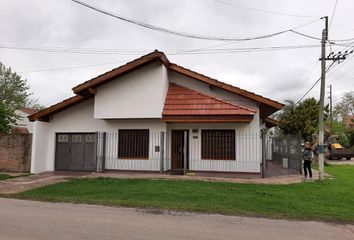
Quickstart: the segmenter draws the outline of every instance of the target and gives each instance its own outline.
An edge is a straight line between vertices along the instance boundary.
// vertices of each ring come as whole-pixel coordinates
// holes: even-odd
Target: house
[[[14,127],[13,132],[25,134],[28,133],[32,134],[33,132],[33,123],[29,121],[28,116],[35,114],[38,110],[30,108],[22,108],[17,110],[16,109],[15,113],[18,117],[17,121],[16,119],[16,124]]]
[[[76,86],[72,89],[75,95],[65,100],[29,116],[29,120],[34,122],[31,173],[56,170],[85,171],[109,170],[130,171],[175,172],[216,173],[233,174],[242,173],[259,175],[261,170],[262,150],[260,132],[262,128],[271,127],[277,123],[268,117],[282,108],[283,104],[237,87],[221,82],[170,62],[164,53],[157,50]]]

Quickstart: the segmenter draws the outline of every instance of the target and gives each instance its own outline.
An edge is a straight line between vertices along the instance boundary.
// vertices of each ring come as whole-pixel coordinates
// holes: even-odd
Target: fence
[[[258,134],[248,134],[237,133],[233,130],[197,130],[174,130],[166,132],[152,132],[140,130],[136,131],[129,130],[125,131],[98,133],[97,151],[98,169],[117,170],[157,171],[161,172],[170,171],[183,172],[187,171],[198,172],[216,172],[243,173],[260,174],[261,152],[261,139]]]
[[[292,135],[279,137],[269,136],[262,137],[257,133],[238,133],[233,130],[174,130],[166,132],[154,132],[147,130],[120,130],[116,132],[108,132],[98,133],[97,152],[97,158],[98,170],[120,170],[165,172],[167,171],[185,173],[188,171],[193,172],[207,173],[214,172],[227,175],[227,173],[243,173],[261,175],[264,177],[285,176],[300,174],[302,170],[301,159],[301,137]]]
[[[263,138],[265,151],[265,157],[263,169],[263,177],[285,176],[301,174],[302,172],[301,149],[301,137],[298,135],[287,135],[285,136],[266,136]]]

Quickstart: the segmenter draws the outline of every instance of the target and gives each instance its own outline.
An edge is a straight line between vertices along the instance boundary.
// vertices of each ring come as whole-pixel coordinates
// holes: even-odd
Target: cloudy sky
[[[287,99],[298,100],[302,95],[320,76],[320,64],[318,60],[320,54],[319,41],[291,33],[287,33],[266,39],[240,42],[226,42],[191,39],[151,30],[104,15],[79,5],[69,0],[0,0],[0,61],[22,75],[30,84],[33,97],[39,99],[40,103],[50,105],[72,95],[71,87],[156,49],[166,52],[170,61],[217,79],[279,101]],[[331,18],[335,6],[336,0],[175,0],[81,0],[89,4],[132,19],[172,30],[199,35],[226,37],[249,37],[273,33],[311,23],[296,30],[320,38],[324,23],[319,17],[327,15]],[[330,27],[329,39],[346,39],[354,37],[354,2],[350,0],[339,0]],[[354,90],[354,60],[348,58],[345,62],[335,66],[329,75],[327,84],[333,84],[335,102],[345,91]],[[287,50],[251,51],[236,52],[235,49],[276,47],[283,46],[304,46],[314,47]],[[347,41],[337,45],[332,45],[332,49],[338,51],[351,42]],[[208,51],[188,55],[186,51],[206,48]],[[319,97],[319,84],[308,96]]]

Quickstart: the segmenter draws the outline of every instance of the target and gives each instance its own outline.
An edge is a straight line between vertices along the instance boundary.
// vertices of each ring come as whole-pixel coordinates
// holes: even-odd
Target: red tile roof
[[[165,101],[164,108],[162,114],[164,116],[184,116],[188,115],[192,116],[209,115],[226,115],[249,116],[253,116],[255,113],[255,111],[250,109],[226,102],[222,100],[209,96],[203,94],[197,91],[193,90],[171,83],[170,83],[167,95]]]
[[[169,62],[169,61],[163,52],[155,51],[125,64],[119,67],[98,76],[81,84],[78,85],[72,89],[76,95],[59,103],[38,112],[29,116],[30,121],[40,120],[41,121],[49,121],[50,116],[55,113],[59,112],[79,103],[86,99],[94,96],[96,88],[123,75],[145,66],[151,62],[158,61],[165,65],[167,69],[178,73],[202,82],[204,83],[244,97],[259,103],[260,115],[263,118],[268,116],[284,107],[283,104],[237,87],[219,81],[188,69]]]

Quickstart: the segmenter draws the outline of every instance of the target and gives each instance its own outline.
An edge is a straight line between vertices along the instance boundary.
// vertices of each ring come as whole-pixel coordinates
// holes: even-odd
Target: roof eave
[[[177,65],[175,64],[169,64],[169,69],[176,72],[203,82],[209,85],[228,91],[232,93],[237,94],[257,102],[265,104],[272,107],[276,110],[275,112],[282,109],[285,105],[281,103],[261,96],[256,94],[225,83],[219,81],[201,74],[185,68]]]
[[[163,121],[167,123],[219,123],[250,123],[253,119],[253,115],[163,115],[162,120]]]
[[[77,95],[72,97],[71,97],[51,106],[40,111],[27,117],[31,122],[36,121],[50,122],[49,121],[51,116],[54,114],[69,108],[78,104],[89,98],[90,97],[85,97]]]
[[[155,50],[155,51],[125,64],[108,72],[107,72],[78,85],[72,88],[73,92],[76,94],[85,96],[88,88],[95,88],[118,77],[129,73],[135,70],[143,67],[150,63],[155,61],[159,61],[167,67],[171,64],[163,52]]]

